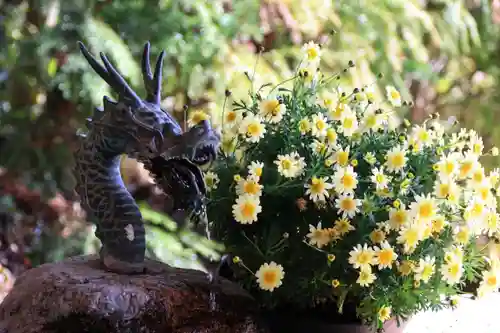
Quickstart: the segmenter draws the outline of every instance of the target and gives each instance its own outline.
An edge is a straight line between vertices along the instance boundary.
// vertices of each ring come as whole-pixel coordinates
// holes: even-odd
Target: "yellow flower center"
[[[377,174],[375,178],[377,182],[378,184],[379,182],[379,184],[384,182],[385,178],[383,174]]]
[[[313,60],[317,58],[319,55],[318,51],[315,47],[311,47],[307,49],[307,55],[309,60]]]
[[[367,252],[364,252],[364,251],[359,254],[358,259],[359,264],[363,265],[367,265],[367,264],[371,263],[372,257],[372,255]]]
[[[482,151],[482,146],[479,144],[477,143],[473,145],[473,150],[475,154],[480,154]]]
[[[472,162],[468,161],[466,162],[464,162],[460,167],[460,176],[463,178],[467,176],[471,171],[473,167],[473,166]]]
[[[205,182],[208,187],[212,187],[214,184],[214,179],[211,177],[205,177]]]
[[[471,211],[471,215],[473,218],[477,218],[481,216],[483,216],[482,215],[484,211],[484,206],[482,203],[476,202],[475,202],[472,207]]]
[[[337,153],[337,161],[341,166],[345,166],[348,162],[349,155],[348,152],[344,152],[342,151]]]
[[[390,264],[393,260],[393,253],[392,249],[384,249],[379,252],[378,257],[380,263],[385,265]]]
[[[255,204],[248,202],[247,202],[243,204],[241,208],[241,213],[243,216],[244,217],[248,218],[253,217],[256,210],[256,208]]]
[[[309,131],[309,123],[306,119],[302,119],[299,123],[299,129],[301,132],[305,132]]]
[[[351,211],[355,209],[355,203],[353,199],[349,198],[344,198],[346,199],[343,199],[340,206],[345,211]]]
[[[448,196],[450,192],[450,185],[445,183],[443,184],[439,184],[438,191],[438,193],[441,198],[444,198]]]
[[[341,181],[342,185],[347,188],[353,188],[355,185],[355,178],[350,175],[344,175],[343,177],[342,175]]]
[[[327,140],[330,142],[335,142],[337,138],[337,134],[334,129],[331,128],[327,130]]]
[[[392,216],[392,220],[394,223],[396,225],[400,227],[404,225],[405,221],[406,221],[407,215],[405,211],[400,210],[395,212],[394,213]]]
[[[384,232],[380,230],[374,230],[370,235],[370,239],[371,239],[373,243],[380,243],[385,240],[385,236],[386,237]]]
[[[266,115],[272,113],[278,108],[279,104],[280,104],[278,100],[267,100],[263,102],[262,103],[262,108],[264,112]]]
[[[326,123],[322,120],[317,120],[315,124],[315,127],[320,131],[324,130],[326,127]]]
[[[447,161],[445,164],[445,173],[448,175],[452,174],[454,172],[455,168],[455,163],[450,161]]]
[[[487,285],[491,287],[493,287],[497,285],[497,278],[494,274],[493,276],[488,277],[486,280]]]
[[[426,130],[422,130],[420,131],[418,136],[420,141],[422,142],[426,142],[430,140],[430,135]]]
[[[343,123],[343,127],[347,129],[352,129],[354,125],[354,119],[352,118],[348,117],[344,119]]]
[[[258,167],[254,169],[254,174],[259,177],[262,175],[262,168],[260,167]]]
[[[418,211],[419,211],[419,213],[420,217],[426,219],[432,217],[434,214],[434,206],[432,202],[425,202],[421,204]]]
[[[247,181],[249,182],[245,182],[244,187],[244,192],[248,194],[256,195],[259,191],[259,186],[256,182],[252,181]]]
[[[247,135],[250,136],[258,136],[260,132],[260,128],[259,124],[253,123],[251,124],[249,124],[247,128]]]
[[[391,159],[391,163],[395,168],[399,168],[403,167],[405,163],[404,156],[401,152],[393,155]]]
[[[405,260],[400,266],[399,269],[400,273],[404,276],[408,275],[412,272],[413,268],[413,266],[411,263],[411,262]]]
[[[291,169],[293,164],[292,165],[292,161],[288,159],[285,159],[281,161],[281,165],[284,170],[289,170]]]
[[[422,276],[425,280],[426,279],[432,275],[433,271],[433,267],[430,265],[425,265],[425,266],[422,272]]]
[[[406,235],[405,233],[406,243],[411,247],[412,247],[417,244],[419,237],[417,230],[412,229],[408,229],[410,230],[407,230]]]
[[[484,177],[484,173],[481,171],[478,171],[474,172],[474,173],[472,177],[475,182],[479,183],[483,181]]]
[[[208,119],[208,115],[202,112],[198,111],[197,111],[195,112],[194,112],[191,118],[191,121],[195,124],[197,124],[203,121]]]
[[[398,91],[394,90],[392,91],[391,91],[390,95],[392,99],[399,99],[400,97],[400,93]]]
[[[460,265],[457,263],[453,263],[455,264],[449,265],[448,269],[448,273],[453,276],[457,276],[459,274],[460,270]]]
[[[372,114],[373,115],[369,115],[366,119],[366,121],[367,127],[371,128],[375,126],[376,124],[376,115]]]
[[[315,178],[313,178],[311,182],[311,192],[314,193],[323,193],[325,190],[325,184],[322,180]]]
[[[345,109],[345,104],[341,103],[339,103],[336,108],[335,108],[331,114],[335,119],[339,119],[341,118],[343,113]]]
[[[229,111],[226,116],[226,120],[229,122],[234,122],[236,120],[237,116],[236,112],[232,111]]]
[[[465,228],[463,228],[457,233],[456,238],[458,242],[464,244],[468,242],[469,234],[468,230]]]
[[[263,273],[263,280],[265,284],[270,285],[274,284],[275,283],[277,279],[277,275],[275,271],[273,270],[269,270]]]

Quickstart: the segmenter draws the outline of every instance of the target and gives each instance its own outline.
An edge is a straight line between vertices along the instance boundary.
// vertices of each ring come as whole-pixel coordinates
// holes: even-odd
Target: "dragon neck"
[[[101,256],[105,255],[121,262],[135,264],[143,262],[145,253],[145,232],[141,213],[135,201],[126,188],[120,174],[120,159],[124,151],[110,149],[110,142],[100,129],[91,129],[87,136],[81,140],[80,146],[75,155],[75,176],[77,180],[76,190],[84,208],[92,221],[96,222],[96,235],[102,243]]]

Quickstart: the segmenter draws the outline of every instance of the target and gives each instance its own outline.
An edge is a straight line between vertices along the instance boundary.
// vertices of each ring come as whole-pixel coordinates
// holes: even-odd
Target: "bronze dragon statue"
[[[185,131],[173,117],[160,107],[162,78],[163,50],[159,56],[153,74],[150,67],[150,44],[145,44],[142,60],[142,73],[147,96],[144,100],[135,93],[103,53],[100,54],[103,66],[91,55],[83,44],[79,43],[81,51],[92,68],[114,91],[119,97],[116,102],[105,96],[103,100],[104,108],[95,110],[91,119],[87,120],[88,132],[81,137],[79,147],[75,154],[75,164],[76,190],[84,208],[92,221],[96,223],[96,235],[102,243],[100,258],[106,269],[116,272],[126,274],[143,272],[146,246],[144,223],[139,209],[135,201],[124,185],[120,173],[120,158],[124,154],[137,159],[144,163],[155,179],[157,184],[173,199],[172,211],[168,212],[176,222],[182,224],[188,219],[201,220],[205,219],[205,183],[199,166],[214,160],[219,149],[220,135],[212,129],[207,120]]]

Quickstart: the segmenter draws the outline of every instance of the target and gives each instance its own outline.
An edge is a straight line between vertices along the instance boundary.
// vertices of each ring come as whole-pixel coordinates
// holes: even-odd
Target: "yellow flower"
[[[324,116],[323,114],[319,113],[316,114],[312,116],[312,121],[311,134],[314,136],[318,138],[323,138],[327,135],[327,131],[329,127],[327,120]]]
[[[353,227],[349,220],[345,218],[341,218],[341,219],[335,221],[335,228],[339,233],[342,236],[350,232],[351,231],[355,230],[355,229],[354,225]]]
[[[207,171],[204,175],[204,178],[207,189],[207,191],[210,191],[216,189],[219,183],[219,177],[215,173],[211,171]]]
[[[241,176],[238,174],[237,174],[233,176],[233,180],[236,182],[239,182],[241,180]]]
[[[343,194],[352,194],[356,188],[358,183],[357,177],[357,173],[355,173],[352,166],[348,166],[343,168],[338,168],[334,175],[334,183],[336,192]]]
[[[223,125],[225,129],[226,128],[231,129],[237,126],[238,126],[241,121],[242,117],[242,113],[240,111],[230,110],[228,111],[224,111],[224,116],[223,121],[224,121]]]
[[[340,125],[339,130],[344,136],[349,137],[353,136],[353,134],[357,131],[359,124],[358,126],[358,121],[355,113],[353,112],[344,112],[344,115]]]
[[[441,267],[440,271],[442,275],[442,278],[447,284],[452,285],[459,283],[461,278],[463,274],[463,269],[462,264],[460,261],[456,260],[451,260],[451,261],[444,263]]]
[[[361,204],[361,200],[357,199],[354,198],[353,195],[347,195],[341,194],[338,199],[335,200],[336,208],[338,208],[338,214],[342,213],[342,216],[345,217],[353,218],[359,211],[359,207]]]
[[[281,287],[285,273],[282,266],[277,264],[273,261],[269,263],[264,263],[255,274],[259,287],[263,290],[273,292],[275,288]]]
[[[341,166],[345,166],[348,164],[349,160],[350,147],[348,146],[345,150],[341,148],[338,149],[335,153],[333,157],[333,158],[338,165]]]
[[[334,145],[336,142],[338,136],[334,128],[329,128],[328,127],[326,136],[327,142],[330,145]]]
[[[298,126],[300,133],[303,135],[307,134],[311,129],[311,124],[307,118],[304,118],[300,120]]]
[[[398,266],[398,270],[402,276],[407,276],[413,272],[414,266],[413,262],[412,262],[408,260],[403,260],[403,262]]]
[[[207,120],[209,119],[209,115],[202,111],[198,110],[197,110],[190,113],[188,121],[188,125],[191,127],[196,125],[200,123],[205,120]]]
[[[422,238],[422,231],[417,224],[413,224],[407,227],[402,227],[399,232],[399,236],[397,238],[398,243],[403,245],[404,251],[405,253],[409,253],[413,252],[418,244]]]
[[[480,283],[480,287],[478,287],[484,291],[482,292],[488,292],[497,291],[500,286],[500,271],[498,268],[494,267],[482,273],[482,280]]]
[[[257,216],[262,210],[258,197],[250,195],[244,195],[236,198],[236,203],[232,206],[233,210],[233,215],[236,221],[243,224],[251,224],[257,220]]]
[[[333,288],[337,288],[340,284],[339,280],[337,279],[333,279],[331,282],[331,284]]]
[[[370,179],[375,186],[376,191],[381,191],[387,188],[388,187],[388,183],[391,181],[391,177],[386,176],[383,172],[382,168],[373,168],[372,171],[372,175]]]
[[[371,268],[366,268],[361,270],[360,269],[359,276],[356,282],[361,286],[366,287],[373,283],[376,279],[376,278],[375,274],[372,273]]]
[[[460,179],[464,179],[469,178],[472,174],[480,165],[477,159],[477,156],[469,153],[470,154],[465,155],[463,159],[461,161],[459,168],[459,172],[458,174]]]
[[[337,257],[333,254],[328,254],[327,258],[329,262],[333,262],[336,258]]]
[[[331,238],[327,230],[323,229],[322,228],[321,223],[322,222],[318,223],[317,227],[312,226],[314,225],[309,225],[309,232],[306,236],[309,240],[308,244],[315,246],[319,248],[321,248],[327,245],[331,240]]]
[[[486,221],[485,231],[486,231],[489,237],[493,237],[492,236],[500,231],[500,216],[495,212],[488,212],[485,219]]]
[[[327,177],[312,177],[311,182],[305,185],[306,189],[306,195],[308,195],[313,202],[324,201],[329,197],[329,190],[333,188],[333,184],[329,183]]]
[[[378,269],[391,268],[393,263],[397,258],[397,255],[394,250],[387,241],[383,241],[381,244],[380,248],[376,247],[374,247],[375,257],[375,265],[378,265]]]
[[[418,281],[422,281],[426,283],[430,280],[435,271],[435,258],[433,257],[427,256],[423,259],[420,259],[418,266],[414,269],[415,275],[415,280]]]
[[[437,163],[437,167],[439,174],[440,178],[445,179],[449,179],[453,177],[459,170],[459,164],[458,155],[456,154],[451,154],[446,156],[445,156]]]
[[[397,107],[401,106],[402,102],[400,93],[392,86],[386,86],[386,94],[389,101],[392,105],[392,106]]]
[[[241,196],[246,194],[256,196],[261,196],[263,186],[257,182],[259,181],[258,177],[250,176],[245,179],[241,179],[238,183],[236,187],[236,191],[237,195]]]
[[[465,245],[465,244],[469,243],[470,237],[470,229],[466,226],[462,226],[457,229],[455,235],[455,240],[457,243]]]
[[[378,317],[381,322],[384,322],[390,319],[391,315],[391,307],[387,306],[384,306],[380,308],[378,312]]]
[[[404,207],[400,207],[399,209],[394,209],[392,207],[389,211],[389,222],[388,220],[390,227],[394,230],[398,230],[407,225],[409,221],[409,214],[407,210],[406,211]]]
[[[305,54],[305,58],[308,62],[312,63],[316,63],[319,62],[321,55],[321,50],[319,45],[312,41],[309,42],[303,45],[302,50]]]
[[[252,114],[249,114],[243,118],[239,131],[241,134],[245,136],[246,141],[250,142],[255,143],[259,141],[263,138],[266,131],[264,124],[262,122],[261,118]]]
[[[335,108],[328,113],[328,115],[331,120],[338,121],[342,121],[343,118],[346,113],[351,113],[351,109],[350,106],[342,102],[339,102]]]
[[[383,230],[377,229],[375,230],[373,230],[370,234],[370,240],[375,244],[381,243],[386,239],[386,235]]]
[[[362,269],[369,268],[376,263],[375,253],[373,249],[366,244],[365,243],[362,247],[359,243],[353,250],[349,252],[349,257],[348,261],[354,268],[358,268]]]
[[[249,176],[250,175],[259,178],[262,176],[263,167],[264,165],[262,162],[258,161],[253,161],[248,167]]]
[[[425,126],[426,125],[422,126],[417,125],[412,129],[411,138],[410,140],[412,144],[417,146],[420,147],[426,147],[431,145],[432,144],[433,138],[432,132],[428,130]]]
[[[437,205],[436,200],[428,194],[426,195],[415,195],[415,202],[411,203],[410,208],[413,215],[416,219],[426,222],[429,222],[433,220],[437,214]]]
[[[406,152],[403,148],[399,147],[394,147],[387,153],[386,158],[386,162],[387,170],[390,172],[401,172],[405,166],[407,161]]]
[[[277,123],[281,121],[286,111],[286,106],[282,103],[276,99],[269,99],[263,100],[260,104],[259,115],[265,120],[271,123]]]
[[[288,178],[295,178],[302,174],[306,165],[304,161],[304,158],[299,156],[297,152],[291,152],[293,153],[282,155],[278,155],[277,160],[273,162],[278,166],[278,171],[283,177]]]
[[[448,224],[448,222],[446,221],[444,216],[438,215],[440,216],[436,216],[432,221],[431,226],[431,230],[432,232],[437,234],[441,233]]]

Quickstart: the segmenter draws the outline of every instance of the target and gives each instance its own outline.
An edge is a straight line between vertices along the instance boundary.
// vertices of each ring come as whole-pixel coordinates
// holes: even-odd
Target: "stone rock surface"
[[[147,269],[145,274],[133,275],[120,275],[105,271],[101,267],[98,258],[94,256],[83,256],[68,259],[59,263],[46,264],[28,271],[19,277],[13,289],[0,306],[0,333],[81,333],[85,332],[100,333],[135,333],[139,332],[184,333],[267,333],[266,329],[259,319],[257,307],[252,298],[236,285],[224,279],[211,286],[206,274],[199,271],[174,268],[156,261],[147,261]]]

